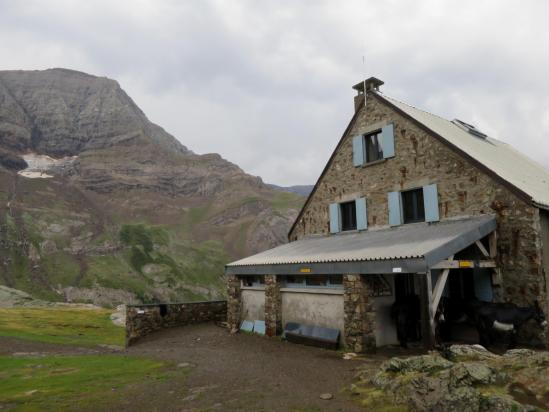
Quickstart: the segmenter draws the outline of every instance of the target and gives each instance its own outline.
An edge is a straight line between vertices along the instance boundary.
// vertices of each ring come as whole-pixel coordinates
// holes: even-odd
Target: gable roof
[[[487,136],[480,138],[466,131],[461,127],[448,120],[406,104],[376,91],[368,92],[367,96],[374,96],[394,109],[399,113],[410,120],[471,161],[477,166],[500,182],[526,201],[531,202],[537,207],[549,209],[549,172],[541,165],[519,152],[508,144]],[[288,233],[291,234],[304,212],[333,159],[356,120],[364,105],[364,100],[357,109],[321,174]]]
[[[461,127],[450,121],[436,115],[426,112],[377,92],[377,95],[391,104],[448,142],[480,163],[501,178],[526,194],[536,206],[549,207],[549,171],[539,164],[521,153],[508,144],[488,136],[484,137],[478,137],[468,132]]]

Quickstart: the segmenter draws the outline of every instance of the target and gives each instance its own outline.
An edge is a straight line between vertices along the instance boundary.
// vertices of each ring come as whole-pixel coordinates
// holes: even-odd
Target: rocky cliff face
[[[169,150],[184,154],[189,152],[184,146],[160,127],[151,123],[116,81],[66,69],[52,69],[43,71],[0,71],[0,142],[3,147],[19,150],[33,150],[53,156],[70,156],[89,150],[103,149],[139,137]]]
[[[85,295],[87,300],[103,302],[108,293],[113,303],[127,299],[127,291],[140,301],[200,299],[219,296],[223,287],[221,276],[227,261],[286,242],[287,230],[303,200],[301,196],[268,188],[260,178],[249,175],[217,154],[198,155],[188,149],[172,136],[150,121],[115,81],[65,69],[53,69],[42,71],[0,71],[0,260],[0,282],[49,299],[63,300]]]

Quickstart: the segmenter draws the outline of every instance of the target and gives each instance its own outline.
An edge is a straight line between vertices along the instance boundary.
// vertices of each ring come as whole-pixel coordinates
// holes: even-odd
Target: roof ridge
[[[403,105],[407,106],[413,109],[445,121],[451,124],[459,129],[462,129],[453,122],[453,121],[446,118],[408,103],[378,91],[373,91],[378,94],[382,97],[399,103]],[[487,139],[496,141],[497,142],[512,147],[510,144],[494,137],[489,135],[485,135]],[[456,118],[455,120],[460,120]]]
[[[516,148],[511,144],[499,139],[493,137],[487,134],[487,138],[495,141],[506,146],[507,148],[512,150],[516,154],[532,163],[534,163],[539,167],[545,170],[549,170],[545,166],[536,160],[528,156]],[[383,93],[379,91],[373,91],[380,95],[384,98],[392,100],[412,108],[419,111],[446,121],[459,128],[459,127],[449,120],[441,116],[407,103]]]
[[[405,105],[414,109],[430,115],[441,119],[453,124],[451,120],[449,120],[446,118],[415,106],[398,99],[383,93],[379,91],[374,91],[374,93],[376,93],[387,99],[393,100],[401,104]]]

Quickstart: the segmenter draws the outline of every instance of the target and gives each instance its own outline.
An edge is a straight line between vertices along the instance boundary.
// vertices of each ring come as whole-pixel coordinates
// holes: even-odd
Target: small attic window
[[[488,136],[486,134],[482,132],[474,126],[458,119],[455,119],[451,122],[453,123],[462,129],[471,134],[475,136],[484,139]]]

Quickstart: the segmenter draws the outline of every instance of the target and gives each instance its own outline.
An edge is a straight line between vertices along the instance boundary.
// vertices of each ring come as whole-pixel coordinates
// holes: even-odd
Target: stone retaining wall
[[[212,321],[227,321],[227,301],[207,301],[204,302],[161,304],[128,305],[126,309],[126,346],[130,345],[140,338],[160,329]]]

